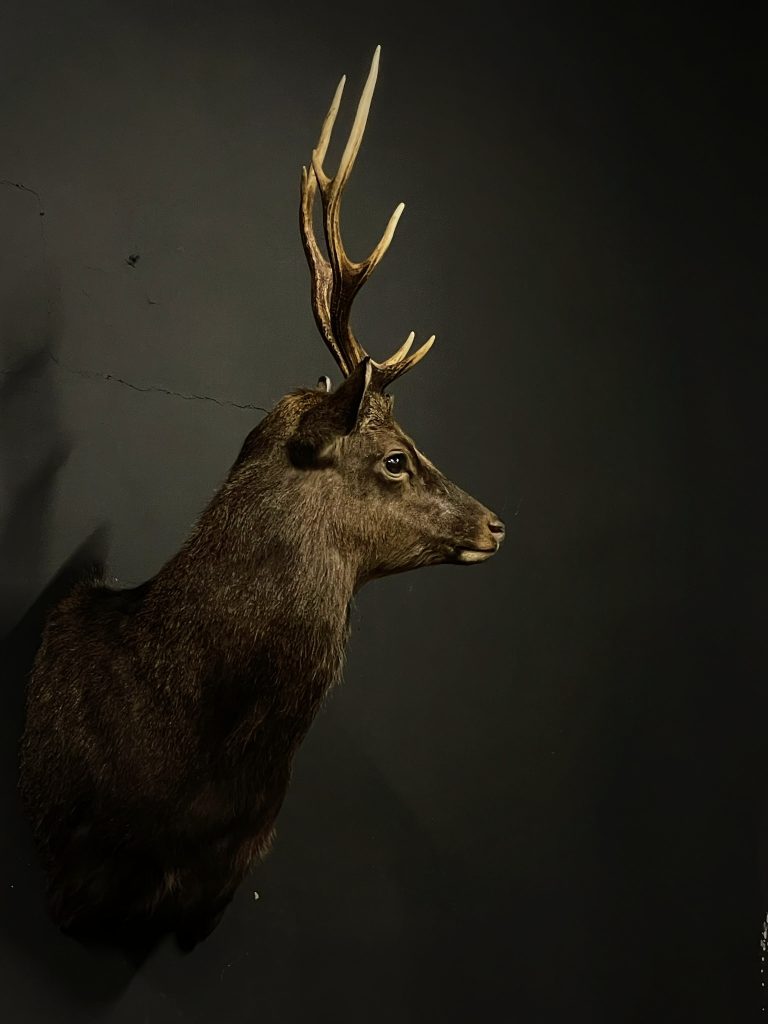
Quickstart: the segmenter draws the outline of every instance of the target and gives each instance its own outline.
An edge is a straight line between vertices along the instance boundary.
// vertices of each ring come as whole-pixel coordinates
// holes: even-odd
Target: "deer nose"
[[[497,519],[495,519],[489,522],[488,527],[492,535],[493,534],[497,544],[499,544],[503,541],[505,534],[505,527],[504,523]]]

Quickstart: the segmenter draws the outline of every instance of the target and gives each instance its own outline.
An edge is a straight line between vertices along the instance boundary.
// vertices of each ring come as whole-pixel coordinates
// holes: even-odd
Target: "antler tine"
[[[331,105],[324,121],[315,151],[321,164],[325,157],[335,123],[346,81],[346,75],[342,75],[334,95]]]
[[[338,194],[342,191],[351,173],[363,139],[373,95],[377,81],[381,46],[376,46],[368,76],[359,101],[355,117],[334,181],[334,191]]]
[[[304,168],[302,176],[300,222],[302,238],[312,278],[312,308],[321,334],[344,375],[348,376],[367,354],[354,335],[350,322],[350,311],[355,296],[388,249],[405,206],[400,202],[390,217],[381,239],[367,258],[359,262],[350,261],[344,248],[340,227],[340,209],[343,190],[350,176],[362,142],[378,74],[380,49],[377,45],[351,130],[336,173],[331,179],[324,170],[323,164],[340,104],[345,78],[341,79],[323,124],[317,146],[312,154],[311,169]],[[414,338],[413,333],[403,346],[383,363],[370,362],[381,387],[398,377],[422,358],[433,344],[434,336],[414,354],[408,355]],[[314,233],[313,222],[314,196],[319,187],[323,208],[323,225],[328,256],[322,254]]]
[[[409,338],[399,351],[382,363],[373,362],[373,379],[377,387],[382,390],[422,360],[433,346],[437,336],[432,335],[418,350],[405,358],[401,358],[404,349],[406,354],[410,348],[414,336],[412,332]]]
[[[312,293],[312,308],[318,328],[333,356],[345,375],[353,368],[348,366],[345,357],[334,336],[331,318],[330,303],[333,287],[333,273],[330,265],[322,253],[316,240],[313,224],[313,211],[317,182],[326,180],[325,175],[319,176],[316,168],[312,167],[309,172],[303,166],[302,171],[300,217],[300,231],[310,270]],[[313,157],[318,154],[321,161],[325,157],[340,104],[346,77],[342,76],[323,124]]]
[[[406,356],[410,350],[415,339],[415,332],[411,331],[402,346],[391,356],[380,365],[383,366],[391,365],[398,362]]]

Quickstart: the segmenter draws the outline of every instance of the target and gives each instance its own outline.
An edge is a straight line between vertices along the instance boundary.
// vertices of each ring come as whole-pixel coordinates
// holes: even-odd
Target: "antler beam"
[[[359,102],[355,119],[335,176],[331,178],[325,173],[323,166],[346,80],[342,77],[322,126],[320,136],[312,157],[310,169],[302,168],[300,219],[301,235],[311,274],[313,311],[319,330],[345,377],[368,355],[355,336],[350,323],[351,307],[355,296],[388,249],[405,204],[400,203],[394,211],[379,242],[368,257],[360,263],[350,260],[344,248],[340,228],[340,210],[343,191],[352,171],[363,138],[378,73],[380,49],[377,45],[366,83]],[[412,332],[398,351],[383,362],[371,361],[375,385],[382,389],[411,368],[425,356],[435,341],[434,334],[416,352],[410,352],[415,336]],[[323,225],[328,258],[321,251],[314,233],[313,220],[314,197],[319,187],[323,210]]]

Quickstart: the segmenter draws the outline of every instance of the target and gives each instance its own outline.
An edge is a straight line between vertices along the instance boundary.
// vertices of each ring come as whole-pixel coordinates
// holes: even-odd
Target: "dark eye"
[[[394,476],[402,475],[406,471],[408,463],[406,455],[401,452],[389,454],[384,460],[384,464],[388,473]]]

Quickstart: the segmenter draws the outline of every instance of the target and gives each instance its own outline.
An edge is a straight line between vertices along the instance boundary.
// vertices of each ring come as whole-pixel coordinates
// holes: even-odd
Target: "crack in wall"
[[[94,371],[72,367],[64,363],[47,348],[44,353],[56,366],[65,372],[85,379],[103,381],[117,384],[142,393],[155,393],[177,398],[188,401],[203,401],[210,402],[223,407],[230,407],[243,410],[269,412],[266,408],[248,403],[240,403],[207,395],[189,394],[158,386],[137,384],[106,372]],[[0,375],[9,376],[22,372],[20,369],[0,367]]]
[[[158,386],[137,384],[109,373],[82,369],[69,366],[63,362],[48,349],[45,349],[47,356],[55,365],[65,372],[86,379],[103,381],[118,384],[141,393],[155,393],[190,401],[204,401],[213,403],[222,407],[230,407],[245,410],[268,412],[265,408],[248,403],[240,403],[207,395],[189,394]],[[40,218],[46,216],[41,194],[35,189],[20,182],[16,182],[9,179],[0,179],[0,185],[28,193],[35,197]],[[47,245],[42,219],[40,226],[44,272],[47,272]],[[9,376],[21,371],[12,368],[0,368],[0,376]],[[52,313],[50,299],[46,310],[50,319]]]
[[[0,179],[0,185],[15,189],[32,195],[36,200],[39,217],[41,251],[43,275],[46,282],[50,282],[47,239],[45,229],[45,210],[41,194],[35,189],[21,182],[16,182],[9,179]],[[49,287],[46,299],[46,316],[50,326],[53,316],[53,305]]]
[[[231,400],[221,399],[208,395],[188,394],[154,385],[141,385],[105,372],[93,371],[71,367],[65,364],[49,351],[47,353],[52,362],[66,372],[86,379],[101,380],[111,383],[115,383],[136,391],[146,393],[157,393],[189,401],[207,401],[223,407],[230,407],[245,410],[268,412],[265,408],[248,403],[238,403]]]
[[[38,213],[40,221],[40,235],[42,251],[42,262],[44,271],[47,277],[48,267],[47,242],[45,232],[44,223],[45,211],[41,195],[37,190],[20,182],[16,182],[9,179],[0,179],[0,185],[15,189],[32,195],[36,199]],[[49,319],[52,313],[50,299],[49,298],[47,305],[47,314]]]
[[[12,187],[31,194],[36,198],[38,206],[38,212],[40,217],[45,217],[45,212],[40,194],[34,189],[22,183],[12,181],[8,179],[0,179],[0,185],[4,185],[8,187]]]

